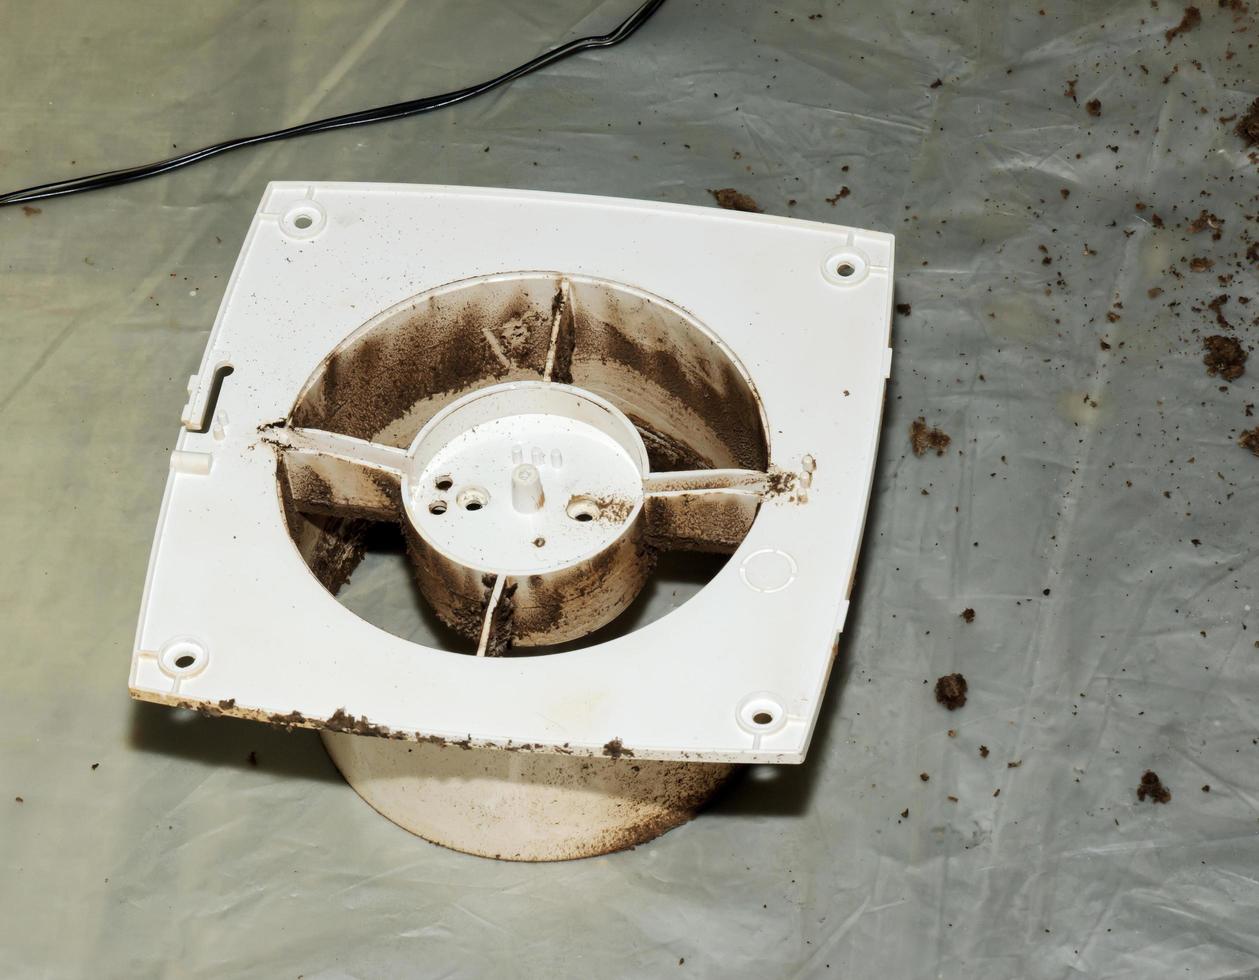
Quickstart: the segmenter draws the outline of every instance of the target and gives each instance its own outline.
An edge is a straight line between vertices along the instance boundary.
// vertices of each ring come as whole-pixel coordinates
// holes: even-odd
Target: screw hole
[[[475,512],[483,508],[488,504],[489,498],[488,493],[480,488],[472,487],[461,491],[456,500],[457,504],[466,511]]]
[[[848,262],[840,262],[836,268],[836,274],[844,278],[851,277],[856,271],[855,266]]]
[[[570,518],[579,522],[590,522],[600,515],[601,510],[598,502],[589,497],[578,496],[571,499],[566,509],[566,513]]]
[[[196,657],[190,654],[182,654],[174,660],[174,665],[180,669],[187,669],[193,666],[196,662]]]
[[[758,711],[753,716],[752,721],[759,725],[768,725],[772,723],[774,719],[773,715],[771,713],[764,711]]]
[[[447,503],[442,500],[432,502],[429,506],[429,511],[431,514],[438,515],[444,514],[447,510]]]
[[[307,214],[297,215],[293,222],[294,226],[299,229],[307,229],[311,227],[313,223],[313,218]]]
[[[451,475],[441,475],[435,481],[435,486],[438,491],[448,491],[453,485],[453,481]]]

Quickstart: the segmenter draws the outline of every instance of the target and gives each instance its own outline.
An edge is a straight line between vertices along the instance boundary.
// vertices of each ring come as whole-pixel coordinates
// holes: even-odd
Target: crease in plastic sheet
[[[6,976],[655,976],[1236,977],[1259,974],[1259,746],[1255,555],[1258,461],[1238,447],[1259,366],[1230,383],[1205,374],[1202,337],[1225,332],[1206,305],[1223,292],[1232,334],[1253,345],[1259,286],[1245,243],[1256,238],[1256,167],[1227,121],[1257,98],[1256,9],[1201,3],[1201,24],[1166,40],[1185,10],[1177,3],[913,4],[670,3],[627,47],[586,54],[453,112],[260,148],[142,185],[0,214],[0,417],[7,433],[0,510],[4,538],[0,774],[0,960]],[[241,240],[267,179],[480,183],[709,204],[709,190],[735,186],[770,212],[890,231],[898,235],[896,354],[867,541],[838,665],[807,763],[748,771],[703,817],[636,851],[568,864],[523,866],[472,859],[419,841],[373,814],[338,777],[314,736],[129,703],[124,693],[132,631],[178,414]],[[4,9],[0,170],[9,186],[159,157],[178,147],[451,87],[517,63],[561,36],[619,20],[626,4],[551,0],[518,13],[483,3],[248,5],[73,4],[57,1]],[[387,553],[356,573],[347,601],[405,631],[411,614]],[[910,454],[907,428],[920,415],[953,438],[945,456]],[[934,679],[956,670],[968,677],[968,703],[951,714],[933,701]],[[1135,798],[1143,771],[1154,769],[1173,793],[1166,805]],[[1219,241],[1186,228],[1203,208],[1225,220]]]

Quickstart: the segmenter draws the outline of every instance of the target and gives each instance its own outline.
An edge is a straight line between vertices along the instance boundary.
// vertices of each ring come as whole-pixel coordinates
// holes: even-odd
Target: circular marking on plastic
[[[768,594],[780,591],[788,587],[794,580],[798,570],[795,560],[787,553],[775,548],[765,548],[752,553],[745,558],[740,568],[740,574],[745,584],[754,591]]]

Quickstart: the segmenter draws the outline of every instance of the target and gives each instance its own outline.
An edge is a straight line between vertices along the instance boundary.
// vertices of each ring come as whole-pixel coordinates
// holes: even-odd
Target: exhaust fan
[[[350,785],[380,813],[424,838],[468,853],[517,860],[564,860],[636,845],[690,818],[738,764],[803,761],[843,626],[865,517],[890,356],[893,238],[879,233],[753,214],[560,194],[445,187],[280,182],[269,186],[236,265],[185,410],[152,550],[129,684],[136,699],[319,731]],[[368,623],[334,598],[362,557],[368,533],[379,524],[400,528],[419,595],[462,650],[410,642]],[[659,562],[678,552],[729,556],[705,587],[660,619],[623,624]]]

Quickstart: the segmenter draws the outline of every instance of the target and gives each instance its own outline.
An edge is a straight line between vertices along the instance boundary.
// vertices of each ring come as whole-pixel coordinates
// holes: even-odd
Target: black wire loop
[[[0,195],[0,208],[125,184],[166,173],[241,148],[337,129],[391,120],[433,111],[471,99],[546,67],[583,50],[614,46],[629,38],[658,10],[665,0],[646,0],[610,33],[579,38],[560,45],[490,80],[450,92],[311,121],[276,131],[224,141],[154,163],[41,184]]]

